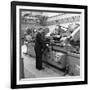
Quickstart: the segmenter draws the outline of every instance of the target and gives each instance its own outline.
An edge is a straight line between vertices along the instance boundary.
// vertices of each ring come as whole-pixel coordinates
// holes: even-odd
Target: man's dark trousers
[[[40,49],[38,48],[35,49],[36,55],[36,68],[40,70],[42,69],[42,53]]]

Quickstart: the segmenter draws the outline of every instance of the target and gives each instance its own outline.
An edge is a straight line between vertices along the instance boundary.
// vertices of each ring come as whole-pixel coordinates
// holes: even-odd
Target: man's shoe
[[[39,70],[44,70],[44,68],[35,68]]]
[[[41,70],[42,70],[46,69],[42,67]]]

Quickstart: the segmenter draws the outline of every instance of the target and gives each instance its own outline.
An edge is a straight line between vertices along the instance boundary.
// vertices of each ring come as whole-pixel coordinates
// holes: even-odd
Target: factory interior
[[[81,17],[80,13],[59,12],[43,12],[45,11],[40,12],[38,11],[22,10],[20,16],[20,43],[21,47],[20,49],[21,53],[20,62],[20,78],[35,78],[52,77],[59,77],[76,76],[80,76],[80,30],[81,24],[80,17]],[[49,29],[49,33],[46,36],[47,40],[47,44],[46,44],[48,48],[46,49],[45,50],[42,56],[42,59],[44,70],[37,70],[36,67],[36,59],[35,50],[34,50],[36,34],[39,32],[39,28],[47,28]],[[59,30],[60,34],[57,34]]]

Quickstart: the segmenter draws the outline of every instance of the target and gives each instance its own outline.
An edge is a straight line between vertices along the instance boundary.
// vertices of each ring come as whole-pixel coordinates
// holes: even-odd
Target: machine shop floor
[[[44,70],[40,70],[40,71],[35,68],[35,61],[36,61],[34,57],[31,57],[27,55],[23,55],[24,61],[23,59],[24,67],[24,78],[36,78],[49,77],[58,77],[63,76],[64,73],[55,69],[54,68],[49,66],[50,65],[43,64]]]

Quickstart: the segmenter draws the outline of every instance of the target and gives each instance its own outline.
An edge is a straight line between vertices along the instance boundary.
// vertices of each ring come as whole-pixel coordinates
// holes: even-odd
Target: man
[[[49,31],[49,29],[48,28],[44,29],[40,28],[39,31],[36,36],[35,44],[35,48],[36,60],[36,69],[40,70],[44,69],[42,66],[42,55],[46,47],[45,40],[45,36]]]

